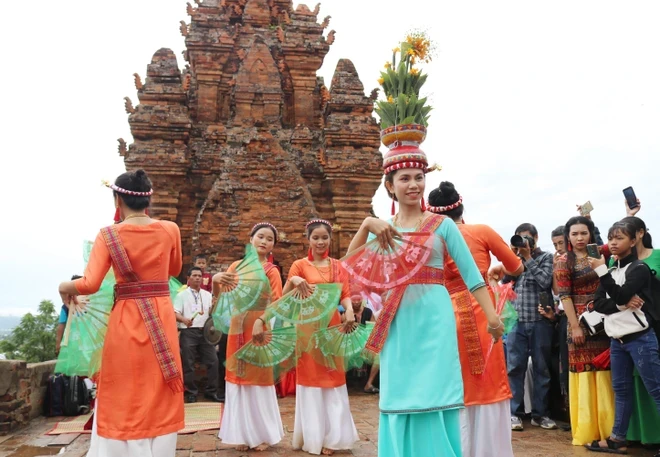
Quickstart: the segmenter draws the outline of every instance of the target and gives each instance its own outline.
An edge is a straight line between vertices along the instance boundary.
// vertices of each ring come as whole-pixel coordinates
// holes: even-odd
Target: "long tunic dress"
[[[182,393],[175,393],[165,381],[142,316],[134,299],[118,299],[111,313],[103,349],[101,371],[99,375],[95,415],[89,457],[121,456],[126,457],[167,457],[175,455],[177,431],[184,429],[184,406]],[[142,281],[168,281],[169,276],[178,276],[182,266],[180,233],[176,224],[165,221],[156,221],[146,226],[119,224],[115,226],[135,272]],[[110,253],[102,235],[98,234],[94,244],[84,276],[74,282],[79,294],[88,295],[97,291],[112,263]],[[179,371],[182,372],[178,343],[178,335],[173,305],[169,297],[152,297],[152,299]]]
[[[633,411],[629,425],[627,439],[631,441],[639,441],[646,444],[656,444],[660,443],[660,415],[653,399],[649,394],[640,377],[636,369],[633,380],[633,394],[634,398]],[[658,277],[660,277],[660,249],[655,249],[649,257],[642,259],[651,269],[656,271]]]
[[[350,449],[359,438],[351,413],[344,371],[341,363],[336,363],[337,369],[332,369],[321,362],[322,357],[318,349],[310,349],[308,338],[319,328],[341,324],[341,317],[338,309],[332,312],[331,318],[299,326],[299,340],[298,344],[302,351],[296,367],[296,403],[293,442],[293,449],[300,449],[313,454],[320,454],[323,448],[335,450]],[[316,267],[306,259],[299,259],[292,264],[288,278],[295,276],[303,278],[310,284],[335,283],[343,283],[341,299],[350,298],[350,291],[347,274],[335,259],[330,259],[332,265],[324,267]]]
[[[252,331],[254,323],[264,313],[263,308],[232,317],[227,345],[226,389],[226,399],[221,426],[218,436],[225,444],[244,445],[253,448],[261,444],[274,445],[282,439],[284,433],[274,385],[273,368],[262,368],[231,359],[233,355],[247,342],[252,339]],[[263,265],[271,287],[271,302],[282,297],[282,283],[279,271],[273,264]],[[241,261],[237,261],[230,266],[227,272],[233,272]]]
[[[568,340],[569,356],[569,401],[571,425],[574,445],[583,445],[596,440],[603,440],[609,437],[614,423],[614,398],[610,369],[601,370],[592,363],[594,358],[610,348],[609,338],[604,332],[590,337],[584,327],[585,343],[580,346],[573,344],[569,322]],[[599,284],[598,275],[590,268],[587,257],[577,258],[572,269],[568,266],[567,255],[563,255],[555,264],[554,273],[560,298],[571,298],[578,319],[587,309],[587,305],[593,301],[595,292]]]
[[[510,401],[511,396],[502,343],[495,344],[487,361],[486,356],[493,340],[487,332],[487,319],[479,304],[469,292],[459,273],[455,263],[450,259],[445,267],[446,286],[451,296],[457,323],[458,343],[464,386],[464,393],[466,409],[461,422],[463,449],[463,455],[469,457],[512,457],[510,417]],[[491,263],[491,252],[500,260],[508,271],[516,271],[521,265],[521,261],[498,234],[487,225],[475,225],[457,224],[466,242],[481,274],[485,279]],[[494,302],[494,294],[489,290]]]
[[[414,284],[407,287],[390,328],[380,356],[381,381],[380,387],[379,457],[462,456],[459,412],[464,405],[463,384],[457,337],[456,321],[450,296],[443,284]],[[468,289],[473,291],[486,285],[458,228],[452,220],[445,218],[434,232],[438,237],[434,240],[433,253],[426,263],[429,268],[444,269],[445,245]]]

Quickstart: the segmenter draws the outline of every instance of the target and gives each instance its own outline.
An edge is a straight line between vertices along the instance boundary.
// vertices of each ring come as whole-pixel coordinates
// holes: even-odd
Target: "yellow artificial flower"
[[[395,53],[400,52],[400,48],[398,47],[396,47],[391,50]]]
[[[391,64],[390,62],[386,62],[384,66],[385,69],[387,69],[391,68]]]
[[[406,37],[406,42],[411,45],[412,52],[409,51],[408,54],[413,56],[423,61],[428,63],[432,60],[430,54],[433,48],[433,46],[430,40],[424,32],[413,32]]]
[[[419,70],[415,68],[411,68],[410,70],[410,74],[414,76],[418,75],[419,74]]]
[[[394,103],[394,100],[392,96],[390,94],[387,99],[388,102],[390,103]]]
[[[381,86],[384,82],[384,78],[380,77],[379,79],[378,77],[378,82]]]

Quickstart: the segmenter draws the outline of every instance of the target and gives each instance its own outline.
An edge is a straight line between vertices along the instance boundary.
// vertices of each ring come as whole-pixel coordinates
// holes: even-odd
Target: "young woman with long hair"
[[[608,243],[611,251],[617,258],[613,268],[608,270],[604,256],[598,259],[589,258],[589,263],[599,277],[600,284],[595,296],[594,309],[605,315],[604,322],[605,331],[611,339],[611,361],[612,379],[615,396],[615,420],[611,435],[601,440],[595,440],[586,447],[595,451],[625,454],[627,450],[626,436],[633,407],[633,372],[636,368],[646,389],[654,401],[656,409],[660,413],[660,356],[657,337],[651,323],[658,318],[659,304],[653,303],[651,287],[651,271],[648,265],[638,259],[635,247],[637,236],[636,228],[628,222],[621,221],[614,224],[608,234]]]
[[[274,376],[272,368],[263,368],[247,364],[232,357],[244,343],[251,340],[254,326],[256,322],[264,323],[264,309],[254,309],[240,315],[232,316],[227,344],[226,397],[222,423],[218,436],[224,443],[235,445],[240,452],[250,449],[262,451],[279,442],[284,434],[274,383]],[[250,232],[250,243],[256,251],[270,284],[271,301],[275,301],[282,297],[282,284],[279,269],[267,260],[277,242],[278,231],[273,224],[262,222],[255,225]],[[234,272],[241,261],[233,263],[226,272],[217,273],[213,278],[213,286],[214,296],[219,297],[222,292],[221,286],[231,286],[236,284],[237,277]]]
[[[554,274],[559,296],[568,319],[569,377],[569,396],[571,427],[574,445],[583,445],[609,436],[614,419],[613,412],[614,400],[610,370],[601,368],[594,363],[594,358],[601,354],[609,348],[609,338],[604,333],[589,335],[579,321],[582,314],[587,311],[593,302],[595,293],[599,284],[598,276],[590,266],[587,254],[587,245],[595,242],[594,224],[591,219],[581,216],[577,216],[568,220],[565,226],[564,234],[567,251],[554,265]],[[605,246],[605,253],[609,254]]]

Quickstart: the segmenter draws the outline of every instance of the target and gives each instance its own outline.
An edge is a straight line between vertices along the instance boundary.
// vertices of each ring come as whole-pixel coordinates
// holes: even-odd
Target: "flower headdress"
[[[421,72],[415,65],[419,62],[431,62],[433,45],[424,32],[412,32],[399,47],[393,49],[392,62],[387,62],[378,81],[382,88],[386,99],[376,101],[375,110],[381,121],[381,141],[388,149],[383,162],[383,170],[385,175],[397,170],[408,168],[418,168],[426,173],[440,168],[435,165],[429,167],[426,154],[419,147],[426,137],[426,129],[432,108],[427,103],[427,97],[420,97],[420,90],[426,81],[428,75]],[[392,215],[395,209],[393,199],[392,206]],[[397,52],[400,57],[397,65]],[[425,209],[423,198],[421,206]]]

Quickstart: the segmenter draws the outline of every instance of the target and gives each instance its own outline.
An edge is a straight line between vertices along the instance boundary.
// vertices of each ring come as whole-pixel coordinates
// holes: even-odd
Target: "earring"
[[[396,213],[396,210],[394,197],[392,197],[391,216],[392,215],[393,217]]]
[[[426,199],[422,198],[421,203],[421,208],[422,212],[425,212],[427,208],[426,205],[425,200]]]
[[[116,210],[114,217],[114,223],[118,223],[121,222],[121,218],[120,211],[119,207],[117,205]]]
[[[308,250],[308,255],[307,257],[310,262],[314,260],[312,248],[310,246]]]

